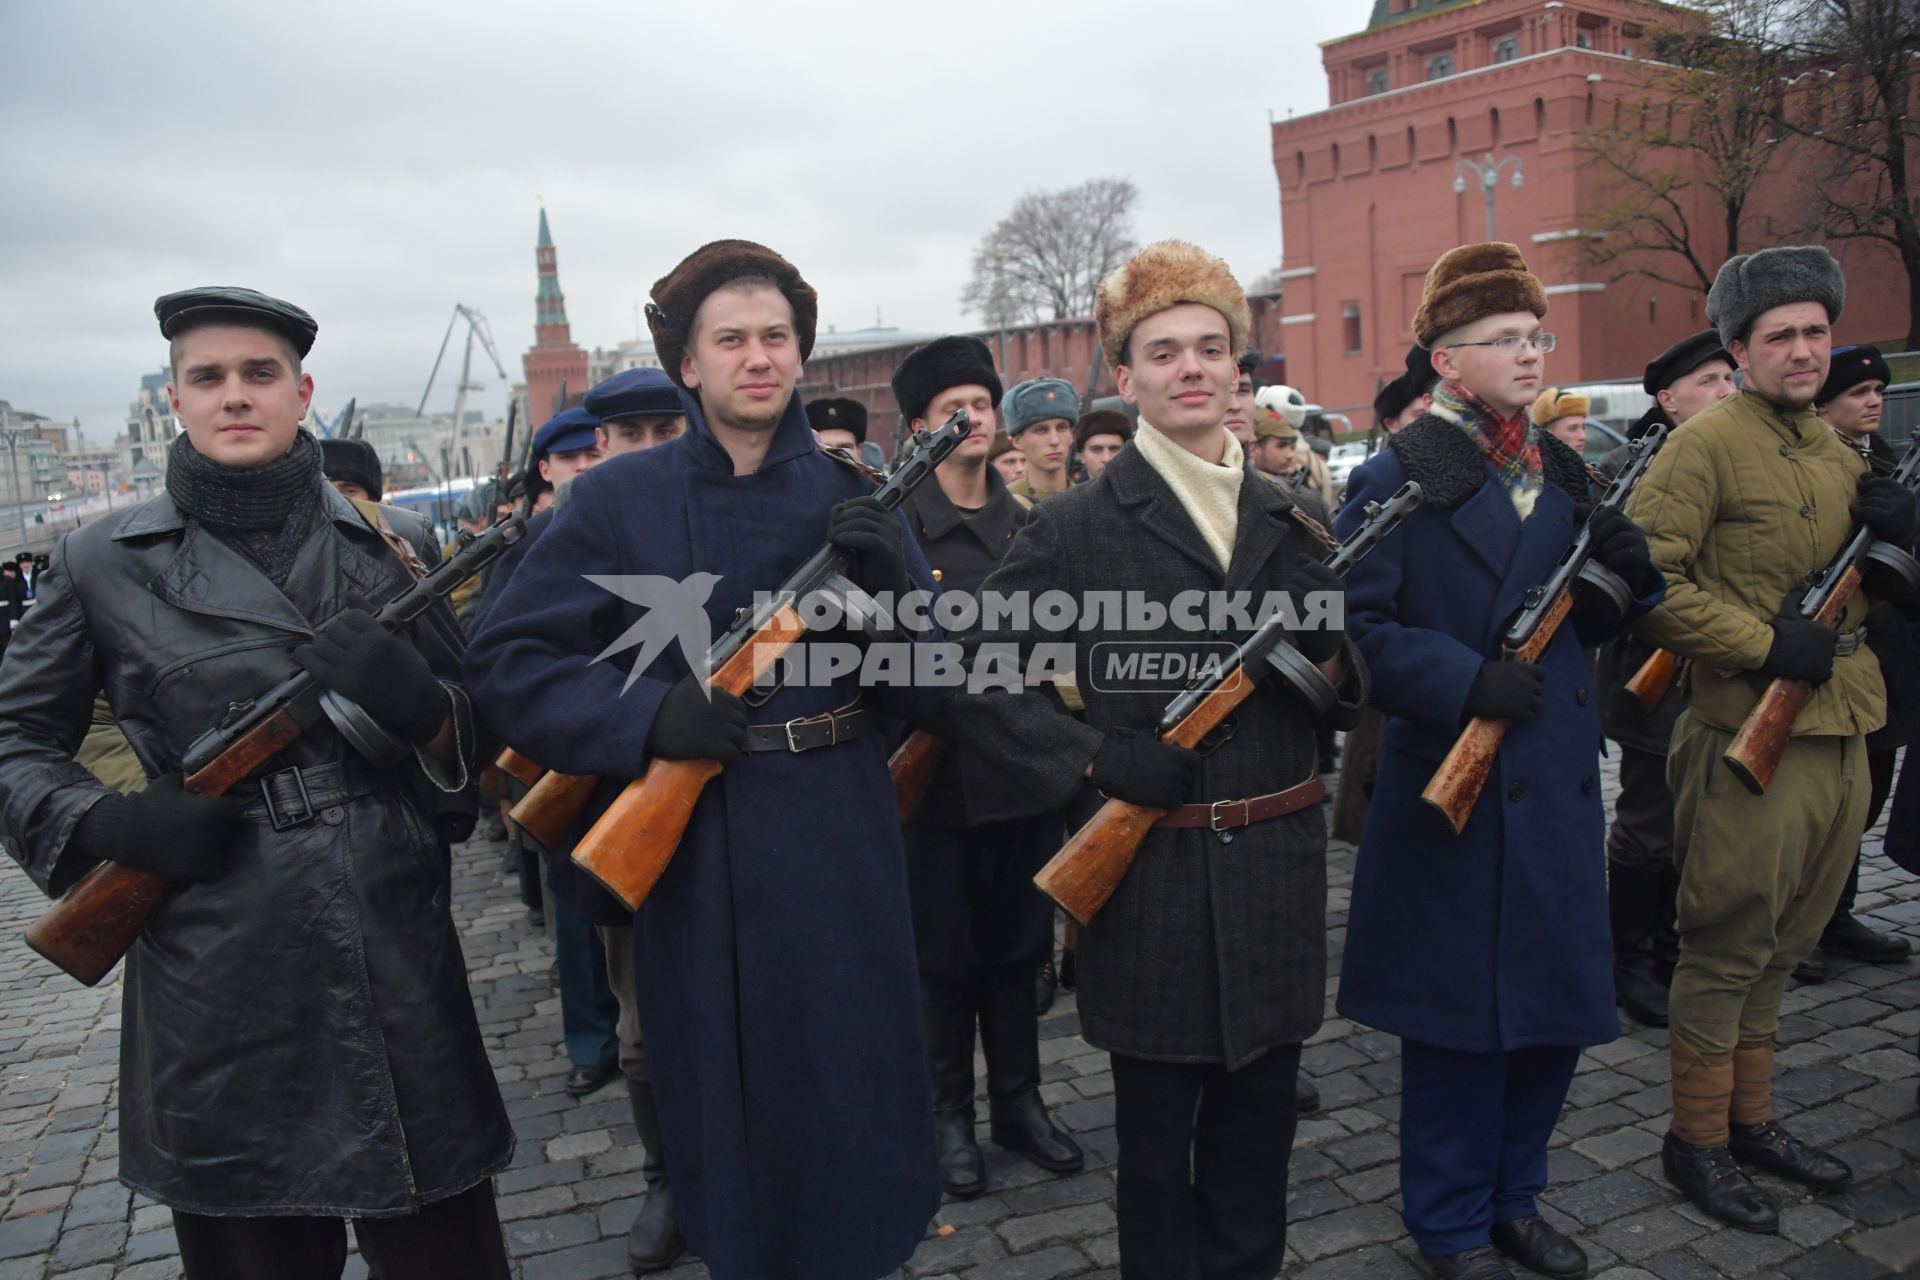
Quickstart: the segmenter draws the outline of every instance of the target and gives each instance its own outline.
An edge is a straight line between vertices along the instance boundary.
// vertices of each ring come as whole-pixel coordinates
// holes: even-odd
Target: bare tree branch
[[[973,253],[970,279],[961,295],[961,305],[992,326],[1091,314],[1097,285],[1134,251],[1130,218],[1139,191],[1127,179],[1093,179],[1075,187],[1049,192],[1028,192],[980,242]]]

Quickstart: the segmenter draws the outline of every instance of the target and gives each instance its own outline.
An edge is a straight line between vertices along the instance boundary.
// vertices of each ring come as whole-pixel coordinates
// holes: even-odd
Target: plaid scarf
[[[1492,465],[1522,520],[1528,517],[1543,486],[1542,456],[1525,409],[1504,420],[1494,409],[1457,382],[1444,381],[1435,386],[1430,413],[1464,430]]]

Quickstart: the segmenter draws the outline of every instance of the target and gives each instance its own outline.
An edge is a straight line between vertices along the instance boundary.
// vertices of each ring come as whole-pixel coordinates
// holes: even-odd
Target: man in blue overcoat
[[[1601,626],[1583,626],[1580,605],[1535,664],[1504,660],[1499,638],[1527,590],[1546,579],[1585,521],[1594,497],[1581,459],[1558,441],[1529,427],[1525,411],[1543,380],[1545,292],[1511,244],[1478,244],[1449,251],[1431,269],[1413,329],[1442,379],[1429,412],[1394,436],[1388,449],[1354,472],[1338,530],[1345,535],[1362,521],[1365,504],[1416,480],[1425,503],[1348,576],[1349,626],[1373,673],[1374,702],[1390,717],[1356,869],[1338,1008],[1343,1015],[1403,1037],[1402,1183],[1405,1224],[1437,1276],[1489,1280],[1509,1275],[1502,1253],[1547,1276],[1585,1275],[1585,1252],[1538,1216],[1534,1199],[1546,1182],[1546,1147],[1583,1047],[1615,1039],[1598,760],[1600,728],[1586,648],[1604,639]],[[1419,796],[1463,728],[1475,716],[1512,722],[1467,825],[1458,837]],[[1665,590],[1638,529],[1617,513],[1595,520],[1597,556],[1635,595],[1628,618],[1647,610]]]
[[[794,391],[815,333],[817,297],[786,259],[749,241],[720,241],[699,249],[654,286],[648,316],[662,364],[684,390],[688,431],[662,447],[614,458],[580,478],[474,638],[469,669],[491,716],[515,724],[515,746],[563,773],[639,777],[653,759],[720,760],[725,770],[704,788],[678,851],[634,920],[638,997],[681,1228],[716,1280],[868,1280],[893,1270],[913,1252],[940,1200],[902,845],[877,716],[932,717],[939,691],[863,686],[857,673],[791,679],[757,706],[708,687],[687,661],[704,645],[700,613],[717,636],[759,592],[771,592],[827,539],[850,552],[849,578],[873,595],[933,589],[931,574],[898,518],[871,499],[874,477],[819,449]]]

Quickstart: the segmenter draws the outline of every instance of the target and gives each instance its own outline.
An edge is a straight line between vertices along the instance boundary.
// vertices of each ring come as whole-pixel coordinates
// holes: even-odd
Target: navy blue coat
[[[680,1225],[717,1280],[858,1280],[890,1272],[913,1252],[940,1200],[901,834],[881,736],[812,751],[745,755],[705,788],[677,854],[634,920],[638,995]],[[483,620],[467,654],[476,697],[523,751],[562,772],[638,776],[648,763],[645,741],[664,695],[689,667],[671,643],[623,693],[634,652],[593,659],[645,612],[582,575],[719,575],[705,608],[717,636],[757,591],[770,591],[822,544],[831,507],[873,489],[871,481],[818,450],[798,399],[788,407],[760,469],[740,477],[688,396],[688,432],[664,446],[611,459],[581,477]],[[849,675],[823,687],[784,687],[751,717],[774,724],[843,706],[862,692]],[[925,720],[937,712],[939,690],[868,689],[867,702],[885,714]],[[910,573],[930,591],[931,572],[908,538]]]
[[[1548,672],[1540,713],[1509,730],[1464,832],[1457,836],[1419,796],[1463,728],[1465,698],[1483,662],[1498,656],[1501,634],[1527,589],[1543,581],[1577,533],[1576,505],[1592,501],[1583,466],[1569,448],[1540,432],[1547,483],[1524,523],[1478,448],[1460,428],[1430,415],[1405,428],[1385,451],[1354,471],[1336,528],[1343,537],[1362,521],[1366,502],[1385,499],[1410,478],[1424,486],[1426,502],[1349,574],[1349,630],[1371,667],[1373,702],[1390,717],[1356,866],[1337,1006],[1343,1016],[1399,1035],[1465,1052],[1598,1044],[1618,1037],[1606,895],[1598,701],[1587,650],[1607,635],[1563,625],[1540,660]],[[1629,612],[1636,618],[1665,594],[1663,580]]]

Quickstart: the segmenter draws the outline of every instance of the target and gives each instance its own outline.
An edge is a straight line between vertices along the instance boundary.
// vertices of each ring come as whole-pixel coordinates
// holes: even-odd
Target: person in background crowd
[[[1615,991],[1619,1007],[1638,1023],[1653,1027],[1668,1026],[1668,986],[1679,954],[1675,921],[1679,874],[1674,863],[1673,824],[1674,798],[1667,781],[1668,744],[1686,701],[1677,675],[1651,713],[1625,687],[1655,651],[1655,646],[1629,633],[1602,645],[1595,663],[1603,733],[1620,747],[1619,790],[1607,839],[1609,918],[1613,942]],[[1712,329],[1682,339],[1649,363],[1643,373],[1643,385],[1656,404],[1628,430],[1635,441],[1657,422],[1673,427],[1734,393],[1733,360]],[[1629,463],[1630,448],[1622,445],[1595,465],[1610,481]]]
[[[581,406],[600,417],[604,457],[645,450],[668,442],[685,432],[685,412],[670,378],[658,368],[636,368],[619,372],[590,389]]]
[[[824,398],[807,402],[806,409],[810,424],[822,445],[843,450],[857,458],[867,437],[868,411],[859,401],[843,398]]]
[[[1300,468],[1294,482],[1315,496],[1324,511],[1331,512],[1337,504],[1326,456],[1330,451],[1331,425],[1322,412],[1315,411],[1307,414],[1295,447],[1300,457]]]
[[[1264,407],[1256,411],[1254,425],[1254,444],[1248,459],[1258,472],[1297,490],[1294,478],[1300,470],[1302,461],[1297,447],[1301,438],[1297,427],[1280,414]]]
[[[1027,459],[1023,475],[1009,485],[1015,495],[1032,502],[1064,492],[1072,483],[1068,467],[1074,424],[1080,413],[1079,396],[1070,383],[1058,378],[1036,378],[1017,384],[1007,391],[1003,407],[1007,432]]]
[[[1587,438],[1586,421],[1590,406],[1590,397],[1575,393],[1566,393],[1555,387],[1546,387],[1532,405],[1528,413],[1532,422],[1566,444],[1575,454],[1584,456]]]
[[[1241,356],[1237,364],[1237,375],[1234,389],[1228,400],[1227,414],[1224,425],[1229,433],[1241,444],[1243,451],[1250,451],[1255,444],[1254,421],[1254,401],[1255,389],[1254,372],[1260,360],[1257,353],[1249,351]]]
[[[324,474],[339,492],[350,500],[380,502],[383,495],[383,470],[377,449],[365,439],[322,439],[321,444]]]
[[[1010,486],[1025,477],[1027,462],[1026,456],[1015,444],[1011,437],[1004,432],[996,432],[989,450],[989,461],[1000,473],[1002,477]]]
[[[1111,461],[1126,445],[1133,435],[1132,422],[1125,413],[1113,410],[1092,410],[1082,415],[1074,430],[1074,444],[1085,467],[1087,481],[1097,479]]]

